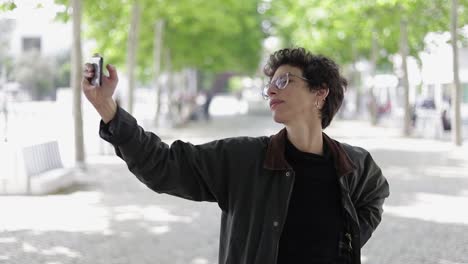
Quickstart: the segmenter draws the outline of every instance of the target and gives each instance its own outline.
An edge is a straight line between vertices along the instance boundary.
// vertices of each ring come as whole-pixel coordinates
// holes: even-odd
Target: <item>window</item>
[[[22,42],[22,48],[23,52],[26,52],[35,49],[38,51],[41,51],[41,41],[40,37],[23,37]]]

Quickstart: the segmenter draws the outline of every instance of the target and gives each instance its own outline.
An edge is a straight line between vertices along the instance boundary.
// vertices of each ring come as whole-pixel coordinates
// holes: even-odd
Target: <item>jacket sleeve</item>
[[[382,172],[369,153],[367,153],[363,162],[362,173],[357,187],[355,191],[356,199],[355,205],[359,220],[360,230],[360,236],[361,248],[367,242],[381,221],[381,217],[383,212],[383,205],[384,201],[389,195],[389,185]]]
[[[221,208],[225,207],[228,179],[221,174],[221,169],[225,163],[225,145],[223,141],[216,141],[198,146],[176,140],[170,147],[154,134],[145,131],[130,114],[118,107],[117,113],[113,120],[106,125],[101,120],[100,136],[114,146],[117,155],[125,161],[129,169],[137,178],[151,189],[159,193],[165,193],[196,201],[209,201],[218,202]]]

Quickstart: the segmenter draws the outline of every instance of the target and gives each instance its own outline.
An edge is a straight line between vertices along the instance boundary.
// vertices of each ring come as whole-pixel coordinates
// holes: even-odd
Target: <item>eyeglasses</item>
[[[272,85],[276,88],[280,90],[282,90],[286,88],[289,83],[290,79],[290,75],[301,79],[308,82],[310,80],[300,76],[292,74],[288,72],[287,73],[278,77],[274,80],[272,80],[265,85],[262,90],[262,95],[265,100],[269,99],[268,91],[269,89]]]

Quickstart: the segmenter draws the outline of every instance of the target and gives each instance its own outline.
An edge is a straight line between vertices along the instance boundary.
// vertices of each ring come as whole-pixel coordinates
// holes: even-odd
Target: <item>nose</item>
[[[267,94],[270,98],[273,95],[277,94],[278,90],[275,86],[274,84],[269,84],[268,86],[267,93]]]

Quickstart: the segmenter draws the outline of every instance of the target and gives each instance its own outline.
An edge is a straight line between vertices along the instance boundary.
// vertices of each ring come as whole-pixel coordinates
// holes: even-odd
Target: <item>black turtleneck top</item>
[[[339,239],[343,229],[343,220],[340,191],[337,177],[331,156],[324,144],[324,156],[311,153],[301,152],[288,140],[286,140],[285,154],[287,162],[291,165],[295,173],[295,179],[292,194],[290,198],[287,217],[281,236],[277,264],[306,263],[311,264],[340,263],[338,259],[338,249]]]

